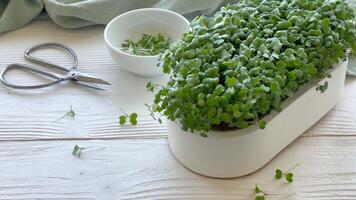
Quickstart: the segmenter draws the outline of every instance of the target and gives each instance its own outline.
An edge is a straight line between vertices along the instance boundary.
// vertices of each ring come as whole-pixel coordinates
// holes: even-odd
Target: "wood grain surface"
[[[111,58],[105,46],[102,25],[76,30],[65,30],[48,21],[35,21],[26,27],[18,30],[0,35],[0,67],[13,63],[26,63],[23,57],[24,50],[32,45],[44,42],[61,42],[70,46],[77,52],[79,59],[78,69],[109,81],[113,85],[105,91],[97,91],[79,86],[72,83],[64,83],[53,87],[35,91],[15,91],[0,85],[0,200],[65,199],[131,200],[162,199],[204,199],[225,200],[254,199],[253,189],[256,182],[269,193],[268,199],[345,200],[356,200],[356,77],[347,77],[343,98],[338,105],[313,127],[289,146],[272,161],[257,173],[237,179],[213,179],[194,174],[179,164],[170,153],[166,139],[167,131],[165,125],[152,120],[143,104],[152,102],[153,95],[145,91],[145,83],[151,79],[138,77],[120,68]],[[273,180],[275,168],[287,169],[297,163],[302,164],[294,171],[296,178],[293,184]],[[36,52],[38,56],[69,67],[71,62],[63,53],[54,50]],[[117,118],[121,114],[120,107],[128,113],[135,112],[139,113],[138,126],[119,126]],[[38,80],[19,71],[13,71],[9,78],[17,83],[30,84]],[[72,157],[71,153],[75,143],[85,148],[81,158]],[[68,111],[71,105],[76,113],[75,119],[68,117],[57,120]],[[165,77],[152,79],[161,85],[164,81]]]

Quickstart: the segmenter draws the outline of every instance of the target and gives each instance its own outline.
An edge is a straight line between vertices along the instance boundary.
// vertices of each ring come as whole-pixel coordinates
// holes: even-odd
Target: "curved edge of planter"
[[[294,140],[312,126],[334,107],[341,97],[343,92],[347,64],[347,60],[340,63],[332,69],[331,73],[332,77],[319,81],[319,85],[328,80],[328,89],[323,93],[315,90],[315,83],[312,83],[306,87],[298,91],[296,95],[286,100],[282,105],[283,109],[280,113],[274,112],[266,117],[267,124],[265,129],[260,129],[256,126],[252,126],[246,129],[236,130],[223,132],[215,131],[209,132],[208,137],[204,138],[197,134],[188,133],[180,129],[180,124],[167,120],[168,134],[168,140],[171,151],[180,162],[189,169],[196,173],[211,177],[222,178],[231,178],[243,176],[252,173],[256,171],[265,165]]]

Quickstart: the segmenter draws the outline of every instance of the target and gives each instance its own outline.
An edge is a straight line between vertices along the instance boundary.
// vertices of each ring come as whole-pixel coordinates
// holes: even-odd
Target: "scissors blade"
[[[110,83],[104,80],[97,78],[93,76],[81,73],[79,73],[79,75],[74,78],[76,81],[85,82],[99,84],[107,85],[111,85]]]
[[[86,84],[75,81],[74,83],[78,84],[79,85],[93,89],[100,90],[105,90],[105,89],[98,87]]]

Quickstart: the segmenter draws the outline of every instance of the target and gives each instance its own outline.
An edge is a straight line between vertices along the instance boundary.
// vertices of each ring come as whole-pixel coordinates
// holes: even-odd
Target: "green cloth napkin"
[[[190,19],[197,15],[202,14],[210,15],[216,11],[221,5],[225,4],[230,0],[6,0],[0,0],[0,33],[20,28],[30,22],[44,10],[45,10],[52,20],[59,25],[65,28],[76,28],[96,24],[107,24],[111,19],[120,14],[130,10],[147,7],[162,8],[174,11],[184,15]]]
[[[55,23],[65,28],[75,28],[97,24],[106,24],[113,18],[118,15],[127,11],[140,8],[152,7],[168,9],[185,15],[188,19],[192,19],[194,16],[202,14],[208,15],[212,14],[221,6],[230,2],[235,3],[239,0],[0,0],[0,34],[4,32],[13,30],[21,27],[29,23],[35,18],[44,10]],[[356,60],[354,59],[349,62],[348,73],[356,76]],[[346,0],[352,5],[356,7],[356,0]]]

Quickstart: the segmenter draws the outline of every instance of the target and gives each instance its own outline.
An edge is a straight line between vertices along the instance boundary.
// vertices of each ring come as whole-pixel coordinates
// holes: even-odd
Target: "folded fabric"
[[[174,11],[184,15],[188,18],[191,19],[197,15],[205,14],[206,15],[211,15],[221,6],[228,3],[234,3],[240,0],[0,0],[0,34],[4,32],[19,28],[34,20],[44,9],[52,20],[59,25],[65,28],[75,28],[97,24],[107,24],[111,19],[120,14],[130,10],[147,7],[162,8]],[[354,60],[349,62],[348,73],[356,76],[356,61]],[[356,7],[356,0],[346,0],[352,5]]]
[[[76,28],[96,24],[106,24],[113,18],[118,15],[127,11],[135,9],[148,7],[169,9],[184,15],[189,18],[192,18],[197,15],[202,14],[209,15],[213,13],[222,5],[235,1],[223,0],[28,0],[24,1],[20,0],[7,0],[9,1],[0,0],[0,33],[16,29],[25,25],[30,22],[39,15],[42,11],[44,9],[53,21],[64,28]]]

